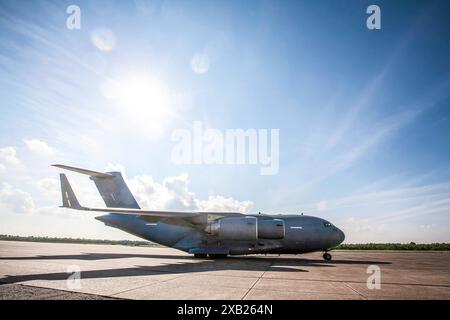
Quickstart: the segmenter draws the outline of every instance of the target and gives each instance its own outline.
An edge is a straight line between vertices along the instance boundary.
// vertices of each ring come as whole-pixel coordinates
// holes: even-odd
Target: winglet
[[[62,207],[74,209],[81,209],[83,208],[79,203],[66,176],[65,174],[60,174],[61,189],[62,195],[62,200],[63,204]]]

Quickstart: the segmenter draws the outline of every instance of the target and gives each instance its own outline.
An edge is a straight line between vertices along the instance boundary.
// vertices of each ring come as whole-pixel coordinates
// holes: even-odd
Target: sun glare
[[[171,113],[170,96],[168,88],[160,81],[143,76],[122,77],[118,82],[117,80],[109,81],[103,88],[104,96],[113,101],[121,121],[133,126],[136,130],[136,126],[152,136],[159,136],[162,132],[168,120]]]

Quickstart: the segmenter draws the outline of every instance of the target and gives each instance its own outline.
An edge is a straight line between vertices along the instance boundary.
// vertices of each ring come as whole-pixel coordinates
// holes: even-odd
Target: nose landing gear
[[[332,259],[332,255],[327,252],[326,251],[323,255],[323,259],[327,261],[330,261]]]

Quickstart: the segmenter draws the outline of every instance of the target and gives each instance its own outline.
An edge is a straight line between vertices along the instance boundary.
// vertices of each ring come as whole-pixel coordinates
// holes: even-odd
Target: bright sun
[[[119,80],[109,80],[102,89],[105,96],[109,99],[113,100],[121,121],[125,121],[136,129],[140,128],[152,137],[159,136],[164,128],[171,114],[170,92],[164,84],[157,80],[144,76],[133,76],[129,77],[124,77]]]

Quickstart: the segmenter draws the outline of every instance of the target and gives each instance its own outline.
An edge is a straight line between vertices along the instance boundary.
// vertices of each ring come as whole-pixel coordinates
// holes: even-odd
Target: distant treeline
[[[70,243],[93,244],[127,245],[128,246],[158,246],[160,245],[149,241],[114,240],[103,240],[93,239],[71,238],[43,237],[28,236],[26,237],[21,236],[3,235],[0,234],[0,240],[13,241],[45,242],[54,243]],[[333,249],[340,250],[401,250],[424,251],[450,251],[450,243],[417,244],[412,242],[407,244],[401,243],[379,243],[357,244],[342,244]]]
[[[139,246],[159,246],[158,244],[148,241],[142,241],[120,240],[105,240],[93,239],[71,238],[44,237],[28,236],[24,237],[22,236],[4,235],[0,234],[0,240],[13,241],[43,242],[52,243],[69,243],[92,244],[105,244],[116,245]]]
[[[450,251],[450,243],[441,243],[421,244],[417,244],[413,242],[407,244],[401,243],[379,243],[357,244],[341,244],[334,249],[341,250],[401,250],[424,251]]]

